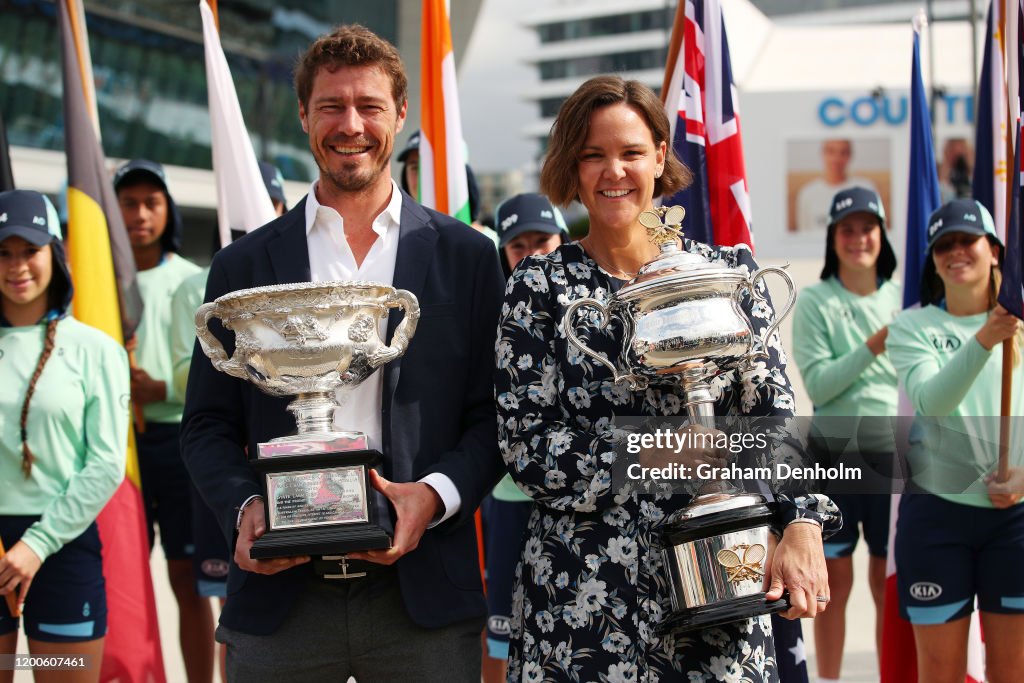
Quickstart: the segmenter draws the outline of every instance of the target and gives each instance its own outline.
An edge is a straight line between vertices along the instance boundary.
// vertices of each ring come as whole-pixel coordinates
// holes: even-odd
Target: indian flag
[[[446,0],[423,0],[421,44],[421,120],[419,183],[421,204],[470,224],[469,195],[465,168],[466,164],[456,82],[456,75],[448,9]]]

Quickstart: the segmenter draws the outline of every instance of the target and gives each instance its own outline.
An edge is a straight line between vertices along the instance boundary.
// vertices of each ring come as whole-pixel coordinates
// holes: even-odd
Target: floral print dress
[[[624,383],[616,385],[609,370],[585,357],[566,340],[562,324],[565,308],[576,299],[590,296],[605,302],[622,283],[601,270],[577,243],[563,245],[549,255],[525,259],[508,282],[496,346],[496,395],[501,453],[515,482],[534,502],[514,591],[509,681],[635,682],[686,681],[760,682],[777,680],[770,617],[764,616],[694,632],[660,632],[656,628],[671,607],[654,533],[670,514],[689,503],[688,495],[641,495],[613,486],[611,470],[615,461],[613,416],[686,416],[683,393],[670,385],[631,392]],[[792,415],[794,404],[778,334],[768,344],[769,357],[739,378],[734,370],[719,377],[713,384],[716,415]],[[828,531],[842,524],[838,511],[825,496],[775,496],[775,513],[780,526],[798,517],[814,517]],[[620,354],[619,328],[577,323],[577,333],[588,346],[614,363]],[[750,273],[757,269],[748,248],[718,248],[686,240],[683,248]],[[773,310],[749,297],[742,304],[758,335],[771,324]]]

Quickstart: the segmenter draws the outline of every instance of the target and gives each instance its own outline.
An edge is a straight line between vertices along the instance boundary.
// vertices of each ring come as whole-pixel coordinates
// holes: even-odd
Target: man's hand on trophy
[[[235,562],[243,570],[255,573],[271,575],[310,561],[310,556],[303,556],[285,557],[257,560],[250,558],[250,550],[254,542],[265,533],[265,505],[262,500],[256,499],[244,508],[242,513],[241,522],[238,529],[234,555]]]
[[[711,429],[698,424],[689,424],[671,434],[659,434],[659,444],[652,448],[645,448],[639,452],[639,464],[645,468],[663,468],[672,464],[678,464],[689,467],[692,472],[700,465],[708,465],[714,467],[722,467],[727,464],[730,456],[728,448],[719,448],[714,444],[723,442],[724,433],[716,429]]]
[[[791,523],[786,527],[781,541],[775,542],[775,535],[770,535],[765,577],[766,599],[772,601],[781,598],[784,590],[789,590],[790,609],[779,614],[789,619],[812,618],[826,610],[830,599],[827,571],[822,542],[822,529],[815,523]]]
[[[444,511],[444,505],[438,493],[429,485],[421,482],[399,483],[389,481],[371,468],[370,475],[372,485],[389,500],[396,510],[395,531],[392,548],[385,550],[373,550],[347,553],[347,558],[352,559],[364,560],[386,565],[391,565],[404,555],[415,550],[429,524],[439,517]]]

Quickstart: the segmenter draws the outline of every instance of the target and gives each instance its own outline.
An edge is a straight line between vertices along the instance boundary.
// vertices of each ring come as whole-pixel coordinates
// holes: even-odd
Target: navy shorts
[[[171,424],[147,422],[145,432],[137,434],[138,453],[143,497],[147,522],[149,544],[151,549],[155,539],[155,527],[159,526],[161,544],[167,560],[183,560],[192,558],[194,547],[192,528],[192,483],[181,456],[179,442],[180,425],[176,423]]]
[[[228,545],[212,510],[206,505],[198,491],[192,486],[192,513],[194,548],[192,560],[197,593],[204,597],[227,598],[226,586],[229,563],[229,552]]]
[[[26,636],[30,639],[44,642],[63,643],[91,641],[105,636],[107,628],[107,607],[102,567],[101,544],[97,527],[94,522],[79,536],[71,541],[45,560],[34,578],[27,594],[23,612]],[[0,537],[7,548],[11,547],[33,523],[37,522],[40,516],[1,516],[0,521]],[[20,620],[11,616],[5,601],[0,601],[0,636],[17,630]]]
[[[887,554],[890,516],[891,496],[883,494],[849,494],[835,493],[830,496],[842,513],[843,524],[841,529],[823,543],[826,559],[834,559],[852,556],[862,532],[871,557],[885,558]]]
[[[507,659],[509,650],[510,621],[515,569],[521,553],[533,501],[502,501],[489,496],[485,499],[482,510],[485,533],[485,563],[488,611],[487,632],[488,656],[497,659]]]
[[[901,614],[913,624],[928,625],[948,623],[969,615],[973,611],[975,595],[980,611],[1005,614],[1024,614],[1024,508],[1024,504],[1001,510],[955,503],[930,494],[908,494],[901,497],[895,544],[895,555]]]

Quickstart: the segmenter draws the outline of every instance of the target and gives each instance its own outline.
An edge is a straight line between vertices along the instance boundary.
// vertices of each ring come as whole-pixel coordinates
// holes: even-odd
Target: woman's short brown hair
[[[645,119],[656,146],[663,142],[667,144],[665,163],[662,175],[654,181],[654,197],[672,194],[689,185],[692,179],[691,171],[674,155],[670,138],[670,126],[661,101],[649,87],[635,80],[626,80],[618,76],[602,75],[590,79],[581,85],[562,105],[551,129],[548,150],[540,175],[540,190],[555,204],[564,206],[578,198],[578,156],[588,135],[591,116],[596,110],[606,106],[621,103],[631,107]]]
[[[322,67],[332,72],[343,66],[376,66],[386,74],[391,82],[394,102],[400,109],[407,99],[407,76],[397,49],[390,43],[359,24],[337,26],[332,32],[317,39],[299,59],[294,74],[294,86],[299,100],[305,108],[312,93],[314,78]]]

